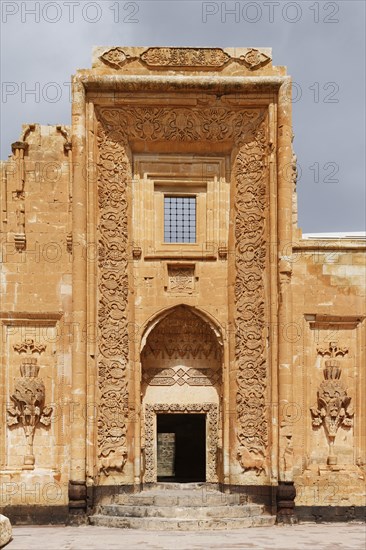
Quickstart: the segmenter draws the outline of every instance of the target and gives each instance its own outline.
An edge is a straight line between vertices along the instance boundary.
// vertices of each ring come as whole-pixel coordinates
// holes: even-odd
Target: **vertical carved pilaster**
[[[256,471],[257,475],[266,471],[268,436],[268,425],[265,411],[266,407],[267,369],[265,355],[265,346],[263,337],[265,321],[264,278],[266,262],[266,220],[267,198],[266,131],[264,122],[259,121],[257,127],[254,126],[252,139],[241,146],[234,165],[234,174],[236,183],[235,252],[236,277],[235,282],[235,352],[238,371],[237,409],[238,419],[237,435],[239,443],[237,457],[244,472],[251,469]]]

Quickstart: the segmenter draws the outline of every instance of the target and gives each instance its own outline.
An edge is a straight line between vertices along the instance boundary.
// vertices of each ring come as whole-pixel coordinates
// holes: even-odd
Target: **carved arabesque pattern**
[[[251,468],[256,469],[258,473],[265,470],[263,463],[268,442],[268,428],[266,414],[266,391],[267,369],[264,351],[265,310],[264,297],[264,275],[266,255],[265,221],[267,204],[266,159],[266,136],[263,123],[258,129],[256,137],[241,147],[234,164],[234,174],[236,182],[235,255],[236,274],[235,287],[235,317],[236,360],[238,367],[237,380],[238,384],[237,401],[239,451],[238,455],[244,471]]]
[[[126,139],[125,131],[128,130],[128,138],[155,141],[216,141],[220,142],[233,140],[236,144],[246,143],[255,137],[258,125],[263,118],[263,112],[255,109],[240,110],[228,109],[223,107],[195,109],[188,108],[142,107],[128,108],[114,108],[106,107],[99,109],[98,113],[108,133],[108,138],[112,141],[120,141],[124,143]]]
[[[130,176],[128,158],[123,144],[108,137],[100,124],[98,134],[99,155],[98,162],[98,201],[99,205],[98,248],[99,277],[98,284],[99,295],[98,312],[99,347],[98,380],[100,411],[98,422],[98,447],[99,469],[105,473],[110,469],[123,470],[125,460],[117,460],[117,457],[126,456],[126,426],[128,411],[127,401],[128,397],[126,369],[128,360],[127,304],[128,294],[127,255],[127,205],[126,192],[127,180]]]
[[[211,361],[214,366],[221,358],[221,350],[216,336],[211,327],[198,316],[193,313],[187,308],[180,306],[160,321],[158,325],[152,330],[147,339],[146,344],[142,352],[142,359],[152,358],[155,360],[187,360],[189,359]]]
[[[147,404],[145,407],[145,470],[144,483],[152,483],[156,482],[157,476],[157,466],[154,443],[155,437],[155,415],[159,413],[193,413],[207,414],[207,421],[206,425],[207,429],[206,466],[206,481],[216,483],[218,480],[216,468],[217,464],[217,459],[216,461],[219,440],[218,433],[219,414],[217,405],[212,403],[201,403],[197,404]]]
[[[126,182],[130,174],[126,147],[128,139],[148,141],[196,141],[233,142],[238,150],[233,172],[236,187],[235,204],[235,265],[236,269],[235,292],[235,350],[238,369],[237,384],[238,441],[241,457],[253,452],[254,460],[265,459],[268,440],[266,401],[267,370],[265,358],[265,334],[264,273],[266,259],[265,236],[265,223],[267,204],[267,184],[268,172],[266,164],[267,143],[265,109],[191,108],[153,107],[127,107],[121,108],[105,107],[97,108],[99,151],[99,205],[100,213],[99,234],[99,289],[100,293],[98,319],[100,338],[99,386],[101,394],[101,411],[98,432],[99,456],[125,445],[126,433],[126,413],[120,417],[118,423],[110,419],[111,410],[121,411],[122,404],[112,407],[108,403],[108,390],[119,392],[120,399],[127,402],[127,384],[125,376],[115,379],[112,373],[112,362],[121,372],[125,372],[128,354],[127,315],[127,223]],[[120,437],[112,435],[116,427],[121,433]]]

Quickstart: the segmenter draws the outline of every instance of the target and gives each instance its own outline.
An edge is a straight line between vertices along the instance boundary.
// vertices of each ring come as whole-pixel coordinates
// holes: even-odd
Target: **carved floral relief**
[[[122,143],[107,136],[103,127],[99,126],[98,137],[99,153],[98,166],[99,170],[98,189],[99,216],[98,259],[98,304],[99,357],[98,366],[98,381],[100,405],[100,412],[98,422],[98,447],[99,471],[107,475],[113,470],[122,471],[126,461],[126,425],[128,412],[127,401],[128,396],[127,389],[126,369],[128,360],[127,304],[128,292],[127,257],[127,211],[126,188],[129,175],[129,165],[125,149]]]
[[[334,440],[340,427],[347,428],[352,428],[354,412],[351,404],[351,397],[347,396],[347,391],[340,379],[342,371],[338,357],[342,357],[348,352],[348,348],[344,347],[338,347],[337,342],[330,342],[328,348],[317,347],[317,350],[320,355],[330,357],[325,362],[325,367],[323,371],[324,378],[319,387],[317,394],[317,404],[310,408],[312,419],[312,424],[314,428],[324,427],[324,430],[329,443],[329,455],[327,461],[329,465],[333,465],[337,464],[337,458],[334,452]]]
[[[234,172],[236,183],[235,253],[236,269],[235,292],[235,327],[238,392],[237,392],[238,436],[239,443],[238,458],[244,472],[249,469],[254,469],[258,474],[265,471],[266,450],[268,445],[268,428],[266,410],[267,364],[266,366],[264,335],[265,326],[264,279],[266,256],[266,244],[265,225],[267,204],[266,139],[264,125],[261,124],[250,141],[242,145],[234,164]]]
[[[37,358],[33,355],[39,355],[46,350],[46,346],[41,344],[37,344],[31,339],[27,339],[23,342],[14,346],[14,350],[23,358],[20,368],[21,377],[16,378],[13,393],[9,396],[13,404],[7,408],[7,426],[12,427],[18,425],[22,426],[24,431],[26,442],[26,454],[24,458],[24,462],[23,469],[34,469],[35,459],[33,449],[33,444],[35,429],[41,424],[48,427],[51,423],[52,407],[45,405],[45,386],[43,380],[38,377],[40,367],[37,363]]]

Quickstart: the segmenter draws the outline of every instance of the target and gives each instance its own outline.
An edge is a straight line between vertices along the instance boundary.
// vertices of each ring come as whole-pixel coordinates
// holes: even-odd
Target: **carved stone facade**
[[[2,337],[0,381],[3,425],[8,422],[0,442],[0,484],[16,483],[20,491],[2,496],[2,505],[11,515],[18,505],[55,508],[58,516],[83,513],[91,506],[113,501],[120,488],[137,491],[145,483],[156,483],[161,441],[169,441],[167,472],[174,472],[173,449],[176,421],[183,430],[187,419],[204,421],[194,434],[204,451],[205,462],[200,481],[263,496],[263,503],[270,504],[276,487],[279,516],[292,522],[295,508],[305,517],[314,506],[340,506],[346,514],[365,505],[364,484],[366,459],[365,360],[365,239],[306,239],[296,225],[296,157],[293,151],[290,94],[291,81],[283,67],[273,67],[269,48],[95,48],[92,69],[79,71],[74,77],[72,127],[25,125],[20,141],[13,144],[11,158],[3,163],[1,224],[4,289],[0,313]],[[167,428],[158,432],[158,421],[164,416]],[[190,203],[189,217],[182,205]]]

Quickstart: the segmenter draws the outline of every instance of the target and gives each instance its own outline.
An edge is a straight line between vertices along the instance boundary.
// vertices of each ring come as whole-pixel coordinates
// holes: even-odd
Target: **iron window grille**
[[[171,243],[196,243],[196,197],[164,196],[164,241]]]

